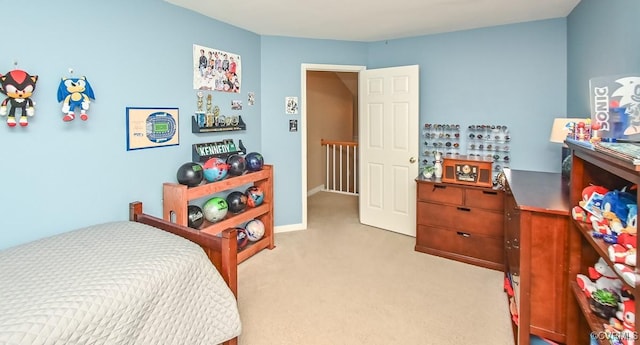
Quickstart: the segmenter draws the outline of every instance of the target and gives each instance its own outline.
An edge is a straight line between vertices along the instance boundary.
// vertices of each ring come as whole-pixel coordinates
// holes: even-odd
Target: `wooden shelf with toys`
[[[185,226],[190,226],[208,234],[217,235],[228,228],[238,228],[243,224],[256,219],[261,221],[264,226],[264,234],[259,240],[249,241],[247,245],[240,249],[237,255],[238,263],[241,263],[263,249],[271,249],[275,248],[273,230],[274,225],[273,209],[273,166],[264,164],[260,171],[250,171],[238,176],[230,176],[218,181],[210,182],[206,179],[200,178],[200,182],[191,185],[178,183],[163,183],[163,219]],[[219,220],[211,221],[206,219],[206,210],[200,211],[203,215],[195,224],[190,222],[189,205],[193,206],[195,200],[212,197],[217,194],[253,185],[263,192],[263,198],[260,204],[253,207],[248,206],[238,213],[226,212]]]
[[[572,213],[573,219],[570,223],[568,237],[569,264],[568,277],[569,290],[567,316],[567,344],[587,344],[595,340],[601,345],[617,343],[612,338],[637,339],[640,322],[634,315],[640,301],[640,291],[636,286],[638,259],[635,253],[639,242],[636,234],[637,211],[638,197],[637,192],[625,192],[625,188],[636,188],[640,180],[640,166],[627,159],[601,152],[596,149],[597,141],[569,140],[565,141],[572,152],[572,162],[570,192],[570,201],[574,208]],[[592,292],[604,288],[611,289],[617,293],[619,300],[617,317],[603,318],[593,313],[590,303]]]

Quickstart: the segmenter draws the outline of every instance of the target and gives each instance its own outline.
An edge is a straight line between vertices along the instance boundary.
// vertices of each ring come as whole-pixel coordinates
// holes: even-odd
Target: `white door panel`
[[[419,66],[405,66],[364,71],[360,72],[360,134],[360,169],[361,175],[360,216],[361,223],[409,235],[415,237],[415,208],[416,188],[414,179],[418,176],[419,91]]]

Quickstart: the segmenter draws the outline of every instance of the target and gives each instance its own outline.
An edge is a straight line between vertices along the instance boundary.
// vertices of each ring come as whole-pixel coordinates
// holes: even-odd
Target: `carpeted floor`
[[[506,296],[502,288],[502,273],[413,251],[415,238],[359,224],[357,197],[347,195],[319,192],[308,199],[308,230],[276,234],[276,249],[263,251],[239,265],[239,306],[244,330],[239,339],[240,345],[321,345],[354,344],[381,345],[401,344],[512,345],[513,337]]]

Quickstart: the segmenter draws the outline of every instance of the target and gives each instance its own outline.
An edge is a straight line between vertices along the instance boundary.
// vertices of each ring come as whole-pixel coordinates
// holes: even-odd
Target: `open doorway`
[[[368,70],[362,66],[344,66],[310,65],[302,64],[302,115],[300,128],[301,132],[302,193],[301,199],[303,227],[307,228],[308,157],[307,156],[308,137],[307,114],[307,71],[353,72],[358,74],[358,120],[353,122],[358,124],[358,163],[359,209],[358,214],[360,223],[415,237],[416,182],[414,177],[418,176],[419,138],[419,65],[389,67]]]
[[[356,162],[358,111],[358,74],[353,72],[308,71],[307,76],[307,174],[307,192],[309,196],[323,190],[351,194],[357,194]]]
[[[324,189],[326,180],[326,168],[325,149],[321,144],[321,139],[348,142],[358,140],[358,73],[366,68],[362,66],[322,65],[314,65],[302,64],[302,90],[301,94],[302,102],[301,116],[302,146],[302,175],[303,179],[302,194],[303,227],[307,229],[307,222],[308,208],[307,197]],[[352,190],[357,186],[351,185]]]

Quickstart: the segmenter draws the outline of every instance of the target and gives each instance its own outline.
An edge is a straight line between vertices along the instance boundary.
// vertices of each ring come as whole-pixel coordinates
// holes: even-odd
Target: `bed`
[[[241,331],[241,323],[236,302],[237,286],[236,235],[233,229],[224,231],[220,236],[202,234],[195,230],[174,224],[144,213],[140,202],[132,202],[130,206],[130,219],[89,226],[0,251],[0,345],[62,344],[237,344],[237,338]]]

